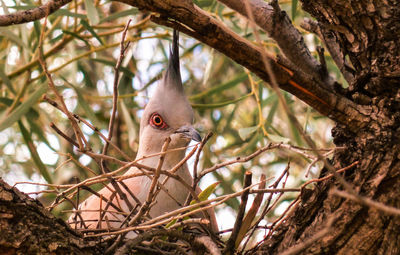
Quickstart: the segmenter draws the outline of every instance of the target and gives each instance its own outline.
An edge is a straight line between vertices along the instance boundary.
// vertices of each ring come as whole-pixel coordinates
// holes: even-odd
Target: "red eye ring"
[[[161,116],[161,115],[157,113],[153,113],[150,118],[149,121],[150,125],[153,127],[160,129],[164,129],[168,128],[168,126]]]

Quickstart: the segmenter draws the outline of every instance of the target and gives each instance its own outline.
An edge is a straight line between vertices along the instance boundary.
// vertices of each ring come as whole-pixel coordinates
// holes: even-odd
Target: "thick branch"
[[[236,34],[222,23],[211,16],[190,1],[184,0],[176,1],[162,0],[115,0],[120,1],[143,10],[160,13],[160,17],[153,19],[158,23],[179,29],[202,42],[214,48],[250,70],[265,81],[269,82],[270,78],[264,67],[262,59],[261,49],[257,46]],[[351,127],[355,132],[369,120],[367,112],[353,102],[342,96],[337,94],[329,89],[322,82],[315,79],[315,75],[306,74],[300,71],[291,70],[277,63],[273,56],[269,56],[272,70],[275,75],[280,88],[285,90],[296,96],[325,116],[327,116],[336,121]],[[171,19],[181,23],[172,22]]]
[[[214,48],[250,70],[265,81],[269,82],[270,78],[264,67],[262,59],[262,49],[236,34],[222,23],[211,16],[190,1],[186,0],[173,1],[169,0],[114,0],[145,10],[159,13],[161,16],[154,19],[157,23],[177,28],[185,33]],[[355,132],[369,121],[368,117],[369,112],[353,102],[331,90],[323,80],[318,79],[319,72],[312,69],[318,65],[308,57],[307,49],[301,45],[297,56],[293,55],[296,50],[285,45],[288,41],[301,42],[301,37],[296,36],[288,21],[283,21],[290,32],[286,35],[279,35],[268,22],[271,18],[272,13],[268,18],[259,17],[259,23],[275,37],[279,45],[287,55],[291,57],[294,63],[304,63],[300,59],[308,58],[307,64],[313,72],[305,72],[298,70],[291,70],[286,66],[280,65],[272,55],[268,57],[279,87],[294,95],[324,115],[351,128]],[[47,8],[49,15],[69,0],[51,2],[44,6],[31,10],[31,12],[41,12]],[[44,17],[39,15],[33,16],[29,19],[18,19],[20,23]],[[10,16],[0,16],[0,20]],[[268,8],[263,8],[265,12],[269,13]],[[172,22],[172,18],[180,23]],[[254,0],[253,4],[258,3]]]
[[[247,0],[249,4],[255,22],[258,26],[269,34],[278,44],[284,55],[295,65],[304,72],[317,75],[321,74],[322,79],[327,82],[332,83],[329,77],[320,73],[320,66],[314,57],[312,57],[300,33],[293,25],[286,12],[280,10],[277,4],[273,6],[261,0]],[[248,18],[245,2],[241,0],[218,0],[242,15]],[[333,84],[325,84],[331,86]]]
[[[47,12],[49,14],[54,12],[71,1],[72,0],[58,0],[54,1],[50,1],[47,3],[39,7],[33,9],[22,11],[18,11],[18,12],[6,15],[0,15],[0,26],[8,26],[12,25],[25,23],[33,21],[38,20],[45,17]]]
[[[62,220],[57,219],[38,202],[16,189],[11,187],[0,178],[0,252],[7,254],[102,254],[102,248],[94,243],[83,239],[79,236]]]

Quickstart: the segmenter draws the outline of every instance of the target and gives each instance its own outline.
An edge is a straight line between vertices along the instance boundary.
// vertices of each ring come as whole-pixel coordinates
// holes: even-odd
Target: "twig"
[[[121,40],[120,45],[120,55],[114,69],[115,73],[114,75],[113,92],[113,104],[112,111],[109,123],[107,140],[103,148],[103,154],[107,154],[108,149],[109,145],[108,141],[111,141],[113,135],[114,125],[117,110],[118,96],[119,74],[121,65],[124,58],[126,49],[129,47],[130,42],[128,41],[127,45],[125,47],[124,43],[127,31],[128,30],[131,19],[129,19],[123,31]]]
[[[319,60],[321,65],[321,69],[322,75],[323,77],[329,75],[329,73],[327,67],[324,53],[325,51],[323,47],[319,46],[318,45],[316,49],[319,56]]]
[[[227,200],[241,195],[242,193],[258,184],[258,183],[246,188],[242,190],[228,195],[224,195],[216,198],[204,201],[191,205],[185,207],[179,208],[171,212],[168,212],[155,218],[149,220],[140,225],[126,228],[121,230],[102,234],[94,235],[91,237],[97,236],[116,235],[131,231],[143,229],[147,229],[165,224],[173,220],[183,219],[184,218],[197,213],[204,210],[211,208],[223,203]],[[216,204],[210,204],[214,202]],[[187,211],[187,213],[183,213]]]
[[[284,252],[279,255],[293,255],[298,254],[315,243],[315,242],[319,240],[329,233],[331,230],[332,225],[334,221],[334,217],[328,219],[326,224],[323,228],[310,238],[301,242],[301,243],[291,247]]]
[[[257,193],[257,194],[253,202],[251,207],[247,213],[244,219],[241,227],[239,232],[238,233],[235,244],[235,248],[239,247],[240,243],[243,239],[250,228],[251,224],[256,216],[257,213],[262,203],[264,195],[264,193]],[[258,187],[258,191],[263,190],[265,190],[264,189],[266,185],[266,178],[264,174],[262,174],[260,178],[260,183]],[[245,248],[245,246],[243,246],[242,251],[242,253]]]
[[[50,88],[54,93],[61,104],[61,108],[63,109],[67,116],[73,128],[76,138],[78,142],[78,148],[82,151],[90,147],[78,125],[72,115],[69,111],[64,101],[62,96],[59,93],[56,88],[52,78],[47,68],[47,65],[44,59],[42,46],[43,48],[44,32],[46,27],[47,21],[48,9],[46,12],[46,18],[44,24],[43,24],[38,47],[39,57],[38,59],[48,80],[48,83]],[[82,140],[85,144],[85,148],[84,146],[82,142]]]
[[[158,182],[158,179],[160,175],[161,168],[163,164],[165,156],[165,154],[161,154],[156,170],[153,176],[150,188],[148,192],[146,200],[141,206],[139,209],[138,213],[130,220],[128,226],[132,226],[136,224],[142,217],[144,215],[148,212],[149,207],[152,202],[154,197],[155,197],[155,193],[154,191],[156,186]],[[164,141],[161,152],[165,152],[166,151],[168,147],[171,140],[169,137]]]
[[[199,179],[206,175],[207,174],[225,166],[230,165],[237,163],[241,163],[246,162],[254,158],[264,152],[271,149],[279,147],[279,145],[274,145],[270,143],[266,146],[247,156],[242,158],[240,157],[235,158],[237,159],[227,161],[219,164],[214,165],[214,166],[204,170],[199,174]]]
[[[139,236],[126,242],[121,248],[116,251],[115,255],[122,255],[126,254],[136,246],[145,240],[157,236],[167,236],[181,240],[185,241],[191,245],[196,247],[200,246],[205,248],[208,249],[208,247],[204,247],[204,243],[202,241],[200,242],[197,241],[194,235],[186,233],[181,232],[183,231],[175,230],[152,230],[154,231],[150,231],[146,232]]]
[[[308,181],[301,186],[301,189],[303,189],[308,185],[315,182],[319,182],[324,181],[333,177],[334,177],[334,174],[328,174],[327,176],[317,179],[312,179]],[[347,166],[336,171],[334,171],[338,174],[350,169],[359,163],[359,161],[356,161],[354,162],[348,166]]]
[[[132,161],[132,159],[117,146],[101,133],[98,128],[94,126],[83,118],[76,114],[73,114],[73,116],[77,121],[81,122],[87,126],[91,129],[97,134],[106,142],[107,142],[121,155],[127,160]],[[62,108],[53,100],[44,95],[42,99],[48,102],[48,103],[59,110],[63,113],[66,114]],[[71,144],[75,145],[78,149],[80,147],[73,143]],[[52,126],[55,123],[51,123]],[[67,138],[63,136],[66,140]]]
[[[204,147],[204,146],[207,142],[213,135],[212,131],[211,133],[210,131],[203,139],[197,152],[194,164],[193,174],[192,183],[192,190],[195,191],[199,181],[198,174],[197,170],[200,157],[200,155]],[[189,193],[184,204],[185,206],[189,205],[190,202],[194,197],[190,194]]]
[[[331,56],[333,60],[341,72],[348,83],[352,85],[354,78],[354,74],[355,72],[353,68],[351,68],[348,62],[345,57],[345,55],[341,49],[337,39],[333,33],[329,29],[322,31],[321,26],[317,21],[312,20],[308,18],[305,18],[300,26],[304,29],[317,35],[325,45]]]
[[[208,251],[211,255],[220,255],[221,253],[217,246],[209,236],[198,236],[200,237],[196,237],[194,241],[196,245],[197,244],[200,244],[204,246]]]
[[[102,153],[104,155],[106,155],[108,150],[109,145],[108,141],[111,141],[113,134],[115,117],[116,117],[118,97],[119,72],[120,67],[124,58],[126,49],[129,47],[129,41],[126,46],[124,44],[125,38],[131,19],[127,23],[122,34],[120,45],[120,55],[114,69],[115,71],[113,89],[113,104],[111,117],[109,122],[108,135],[107,140],[104,145]],[[129,200],[126,194],[121,189],[118,184],[114,179],[110,178],[110,182],[112,186],[113,186],[120,197],[126,204],[130,211],[134,210],[134,207]],[[103,174],[110,172],[104,159],[101,159],[100,163]]]
[[[261,56],[266,70],[270,77],[270,83],[274,91],[277,95],[279,100],[285,111],[288,116],[289,120],[293,123],[296,129],[298,130],[302,137],[310,148],[314,150],[312,151],[317,155],[318,159],[323,161],[324,165],[328,170],[329,172],[333,174],[336,179],[348,192],[352,194],[356,194],[352,186],[341,176],[337,173],[332,165],[328,161],[328,160],[321,155],[312,139],[305,133],[301,125],[298,121],[296,117],[290,110],[279,88],[278,82],[272,69],[271,64],[269,60],[268,55],[264,48],[261,48]],[[252,14],[248,0],[245,0],[246,9],[249,17],[250,24],[254,32],[257,43],[261,44],[261,40],[258,32],[255,26],[253,14]],[[279,9],[278,0],[273,0],[271,4],[274,8]],[[322,101],[320,102],[325,104],[327,103]]]
[[[198,175],[197,170],[200,157],[201,151],[202,153],[203,148],[207,142],[213,135],[212,131],[211,133],[210,131],[203,139],[201,142],[199,149],[196,155],[195,162],[194,160],[193,178],[193,186],[192,188],[194,189],[196,185],[196,180],[198,179]]]
[[[311,170],[312,166],[314,166],[319,160],[319,159],[317,156],[309,165],[306,170],[305,177],[307,178]],[[326,157],[331,154],[335,152],[337,150],[335,149],[332,150],[327,152],[322,155],[324,157]]]
[[[242,193],[241,197],[241,201],[234,226],[230,237],[226,243],[226,246],[223,252],[225,254],[232,254],[235,248],[236,241],[238,236],[238,234],[242,225],[242,221],[244,216],[248,198],[249,193],[248,189],[247,191]],[[250,186],[251,184],[252,173],[246,170],[245,174],[243,187],[246,188]]]
[[[302,190],[299,188],[280,188],[282,189],[276,188],[278,189],[258,189],[252,190],[251,189],[250,194],[254,194],[254,193],[258,194],[273,193],[277,193],[294,192],[299,192]]]
[[[339,189],[332,189],[331,194],[355,201],[369,207],[373,208],[386,214],[396,216],[400,216],[400,209],[394,207],[388,206],[382,203],[373,200],[367,197],[361,196],[362,195],[357,195],[349,194],[348,192],[337,190]]]
[[[243,246],[246,247],[248,242],[249,242],[251,237],[255,232],[257,228],[257,227],[261,221],[265,216],[271,209],[269,206],[272,200],[273,196],[274,193],[270,193],[266,201],[266,205],[265,205],[263,210],[260,216],[256,222],[253,225],[252,229]],[[275,189],[276,189],[279,184],[283,178],[284,176],[288,174],[289,166],[290,168],[290,164],[289,162],[287,166],[285,169],[282,173],[272,185],[269,186]]]

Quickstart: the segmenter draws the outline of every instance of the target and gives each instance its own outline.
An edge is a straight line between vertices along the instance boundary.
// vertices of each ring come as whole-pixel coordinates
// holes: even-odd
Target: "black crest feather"
[[[164,81],[166,86],[174,86],[178,89],[181,90],[183,89],[182,84],[180,72],[179,53],[179,33],[178,31],[174,29],[173,34],[172,46],[170,49],[170,56],[167,70],[165,74]]]

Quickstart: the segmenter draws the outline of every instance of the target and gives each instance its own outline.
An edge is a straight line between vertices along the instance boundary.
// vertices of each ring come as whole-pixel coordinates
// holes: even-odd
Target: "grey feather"
[[[172,48],[170,48],[170,56],[167,69],[165,74],[164,77],[163,82],[164,86],[166,86],[170,88],[174,88],[181,91],[183,89],[180,71],[179,50],[179,33],[178,31],[174,29],[173,33]]]

